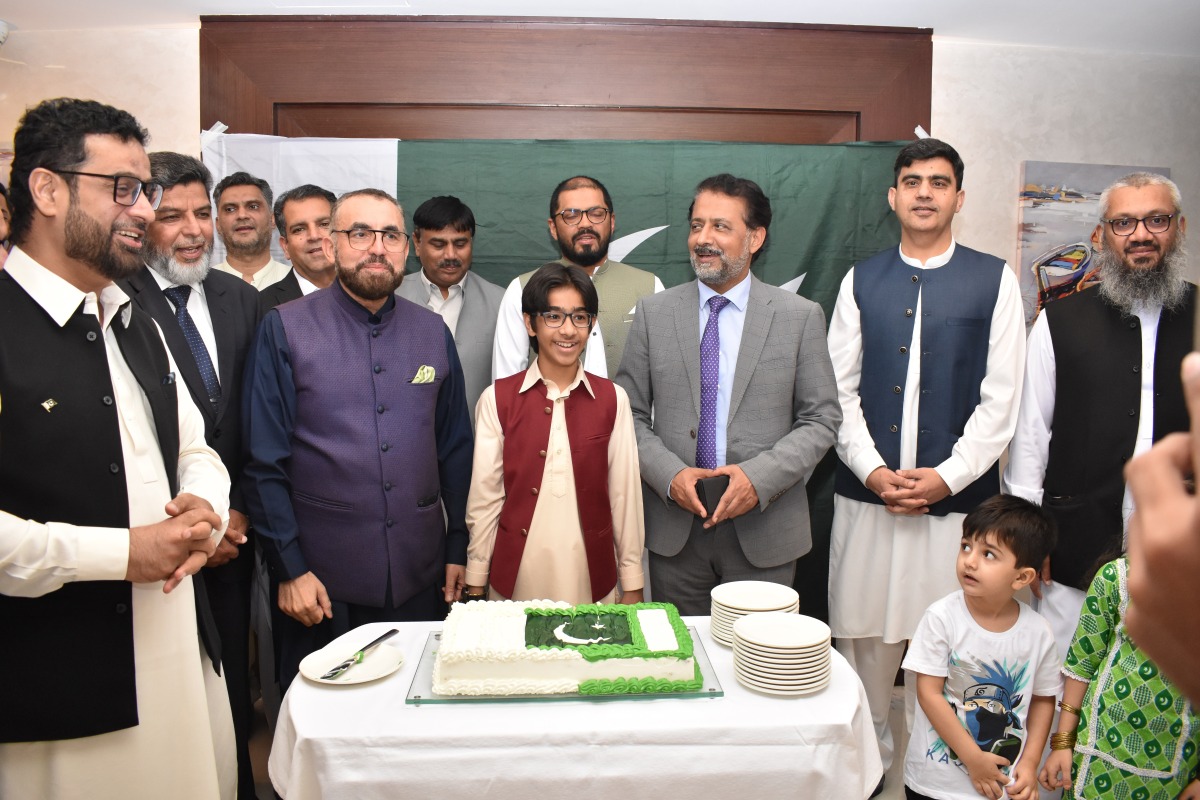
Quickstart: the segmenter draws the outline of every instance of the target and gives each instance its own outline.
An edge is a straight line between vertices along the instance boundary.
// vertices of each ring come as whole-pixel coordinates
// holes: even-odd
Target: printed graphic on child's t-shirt
[[[944,686],[944,697],[955,710],[963,726],[971,735],[981,750],[998,755],[1013,763],[1021,751],[1025,735],[1018,714],[1024,697],[1022,693],[1028,683],[1028,662],[1015,667],[998,661],[986,665],[951,653],[949,671]],[[940,763],[954,763],[966,772],[966,767],[950,747],[939,736],[925,754],[930,760]]]

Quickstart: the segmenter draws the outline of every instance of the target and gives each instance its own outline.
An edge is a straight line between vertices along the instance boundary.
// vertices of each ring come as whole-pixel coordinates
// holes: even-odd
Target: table
[[[862,683],[840,654],[832,652],[832,681],[826,689],[809,697],[781,698],[750,691],[736,682],[731,649],[712,641],[707,616],[684,618],[696,630],[724,689],[724,698],[664,699],[611,702],[568,701],[532,703],[406,704],[405,699],[429,631],[440,630],[441,623],[375,623],[350,632],[349,641],[361,644],[396,626],[401,632],[389,644],[401,648],[406,660],[399,671],[374,683],[334,687],[314,685],[298,675],[284,698],[269,758],[269,774],[276,791],[287,800],[326,798],[417,798],[462,797],[507,800],[548,800],[571,796],[658,800],[667,797],[734,798],[745,800],[792,797],[844,799],[868,797],[883,772]]]

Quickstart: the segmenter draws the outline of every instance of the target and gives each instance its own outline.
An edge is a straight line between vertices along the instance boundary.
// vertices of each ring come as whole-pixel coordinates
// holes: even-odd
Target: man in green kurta
[[[575,176],[560,183],[552,193],[548,223],[550,235],[558,244],[561,254],[560,264],[578,266],[591,276],[599,297],[598,325],[594,326],[584,356],[584,370],[602,377],[614,377],[621,359],[637,299],[664,289],[661,281],[652,273],[609,259],[608,248],[615,226],[615,210],[609,191],[596,178]],[[492,375],[493,381],[525,370],[529,364],[529,339],[521,316],[521,293],[533,271],[518,276],[510,283],[501,302],[493,348]]]

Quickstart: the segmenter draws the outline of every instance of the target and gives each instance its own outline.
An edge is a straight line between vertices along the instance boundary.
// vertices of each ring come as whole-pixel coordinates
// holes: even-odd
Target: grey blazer
[[[834,442],[841,417],[833,371],[827,347],[825,318],[820,307],[805,298],[768,285],[751,275],[750,297],[734,376],[727,430],[727,463],[740,465],[761,499],[758,508],[732,520],[745,557],[756,567],[776,566],[797,558],[811,550],[809,510],[804,484],[819,461]],[[616,381],[627,391],[633,412],[645,498],[646,545],[661,556],[675,556],[687,542],[694,516],[667,498],[670,481],[682,468],[695,466],[696,434],[700,415],[699,292],[695,281],[640,299]]]
[[[491,384],[492,349],[500,303],[504,293],[504,289],[480,277],[469,270],[463,279],[464,299],[454,339],[464,374],[467,406],[470,417],[474,421],[476,404],[484,389]],[[428,296],[425,285],[416,273],[409,273],[397,290],[396,295],[428,308]]]

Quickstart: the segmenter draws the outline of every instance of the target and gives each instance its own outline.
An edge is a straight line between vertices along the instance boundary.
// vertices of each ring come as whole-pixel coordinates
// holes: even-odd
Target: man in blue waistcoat
[[[891,691],[904,650],[927,606],[959,588],[955,568],[964,514],[999,491],[998,459],[1012,436],[1022,375],[1024,332],[1021,299],[1015,274],[999,259],[956,244],[950,225],[963,203],[963,162],[951,145],[927,138],[903,147],[895,163],[895,181],[887,196],[901,226],[901,243],[853,266],[842,283],[828,335],[843,416],[836,449],[840,459],[836,480],[829,591],[831,626],[841,652],[859,673],[867,693],[886,773],[892,761],[893,741],[887,722]],[[909,724],[914,696],[909,690]]]
[[[278,590],[276,632],[280,686],[286,691],[303,657],[344,632],[371,621],[439,620],[463,587],[468,536],[464,520],[471,470],[473,441],[461,367],[452,337],[439,315],[393,295],[401,281],[408,242],[400,205],[384,191],[364,189],[342,195],[333,210],[327,254],[337,267],[336,283],[267,313],[248,361],[244,412],[249,461],[245,471],[247,504]]]
[[[1179,371],[1180,362],[1193,346],[1195,287],[1184,278],[1188,261],[1184,246],[1185,224],[1178,187],[1165,176],[1135,172],[1113,183],[1100,196],[1100,219],[1092,234],[1100,285],[1048,304],[1030,332],[1021,405],[1004,480],[1009,491],[1045,505],[1058,521],[1059,542],[1042,571],[1041,595],[1035,607],[1050,621],[1064,659],[1095,568],[1123,549],[1123,533],[1134,508],[1122,475],[1125,463],[1171,432],[1188,430],[1189,423]]]

